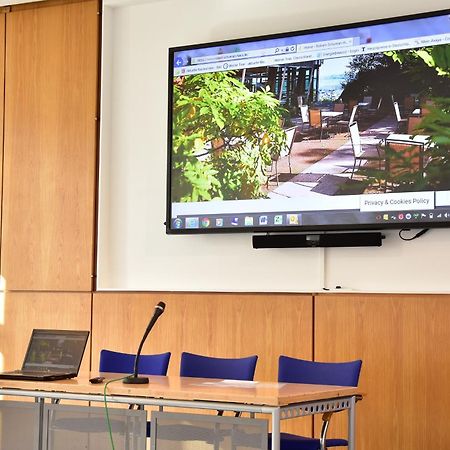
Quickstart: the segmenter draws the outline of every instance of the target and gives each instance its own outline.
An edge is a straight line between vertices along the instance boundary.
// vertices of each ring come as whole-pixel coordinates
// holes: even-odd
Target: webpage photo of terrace
[[[450,190],[450,44],[444,44],[304,61],[294,61],[281,64],[272,63],[238,69],[190,74],[176,73],[173,84],[171,194],[173,202],[198,202],[216,200],[276,199]]]

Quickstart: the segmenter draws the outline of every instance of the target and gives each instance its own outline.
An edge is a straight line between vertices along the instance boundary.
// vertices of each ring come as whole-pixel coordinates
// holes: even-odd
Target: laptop
[[[55,380],[69,379],[77,376],[85,349],[89,334],[89,331],[56,330],[34,329],[31,336],[28,347],[21,370],[0,373],[0,379],[47,381]]]

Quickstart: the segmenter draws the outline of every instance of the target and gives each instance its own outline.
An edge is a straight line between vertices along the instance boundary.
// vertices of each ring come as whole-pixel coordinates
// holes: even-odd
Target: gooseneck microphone
[[[154,313],[146,329],[139,346],[135,358],[133,375],[126,377],[123,381],[123,383],[128,384],[149,384],[149,377],[138,377],[138,368],[139,360],[142,348],[145,341],[148,335],[158,319],[164,311],[166,306],[164,302],[159,302],[155,307]]]

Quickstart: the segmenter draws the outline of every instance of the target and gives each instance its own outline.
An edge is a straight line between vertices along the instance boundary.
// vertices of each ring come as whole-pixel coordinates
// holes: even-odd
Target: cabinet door
[[[2,273],[8,290],[56,290],[91,291],[94,262],[94,239],[97,144],[96,139],[99,21],[97,0],[67,3],[49,2],[14,7],[6,16],[5,126],[4,137],[4,191],[2,245]]]
[[[4,84],[4,74],[5,52],[5,19],[6,15],[2,8],[0,8],[0,86]],[[3,173],[3,132],[0,132],[0,179],[2,179]],[[4,89],[0,89],[0,123],[3,123],[4,113]],[[1,231],[1,226],[2,208],[0,208],[0,229]],[[0,204],[2,200],[2,192],[0,188]],[[2,286],[0,282],[0,289],[2,289]],[[0,256],[1,254],[1,248],[0,250]]]
[[[359,386],[365,397],[357,406],[356,422],[357,426],[357,448],[367,450],[390,449],[404,449],[413,450],[449,448],[450,432],[447,413],[450,407],[450,355],[448,348],[450,333],[448,322],[450,315],[450,296],[446,295],[343,294],[339,295],[318,295],[315,300],[315,358],[319,361],[345,361],[362,358],[363,362]],[[329,436],[346,436],[346,413],[333,415]],[[321,423],[317,422],[315,430],[320,430]]]

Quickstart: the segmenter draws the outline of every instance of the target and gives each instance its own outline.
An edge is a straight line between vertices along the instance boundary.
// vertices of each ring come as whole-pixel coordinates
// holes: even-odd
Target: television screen
[[[173,48],[169,49],[169,97],[167,233],[183,233],[250,231],[320,231],[442,226],[450,226],[450,10],[412,16],[238,40]]]

